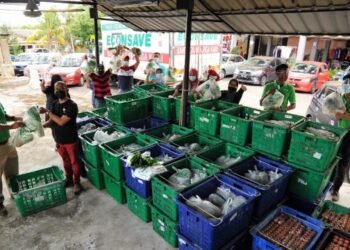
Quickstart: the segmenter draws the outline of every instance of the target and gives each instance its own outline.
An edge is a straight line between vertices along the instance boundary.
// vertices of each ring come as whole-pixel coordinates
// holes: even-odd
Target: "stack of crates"
[[[193,108],[194,114],[195,115],[194,122],[194,127],[197,132],[199,132],[214,136],[219,134],[220,126],[220,122],[221,112],[239,106],[236,104],[222,101],[214,100],[216,101],[204,103],[200,105]]]
[[[122,161],[124,172],[125,182],[124,186],[126,190],[126,195],[128,207],[131,212],[145,222],[151,221],[152,217],[151,218],[150,202],[152,194],[151,185],[151,180],[147,180],[139,178],[135,176],[135,167],[130,165],[127,160],[127,157],[123,157]],[[169,145],[160,143],[137,151],[138,152],[143,153],[147,151],[150,152],[150,156],[154,158],[159,156],[166,155],[170,157],[169,161],[162,163],[165,167],[169,164],[178,160],[184,157],[184,154],[179,151],[175,148]]]
[[[229,243],[236,236],[248,228],[251,222],[254,208],[257,197],[260,195],[258,191],[236,180],[224,175],[219,174],[186,191],[180,195],[177,199],[179,219],[179,241],[180,249],[186,249],[183,245],[196,246],[204,250],[220,249]],[[203,210],[188,205],[188,200],[194,196],[198,196],[202,199],[207,199],[210,194],[215,193],[218,187],[228,189],[235,195],[239,195],[245,198],[245,202],[226,214],[218,218],[213,215],[205,214]],[[187,239],[192,243],[188,244],[183,244],[183,239]]]
[[[153,205],[151,206],[153,226],[153,230],[156,232],[172,246],[177,247],[178,240],[177,237],[176,232],[179,219],[178,216],[178,210],[176,200],[181,193],[197,185],[218,172],[215,166],[196,157],[191,157],[169,164],[167,167],[170,171],[158,175],[152,179],[152,201]],[[199,182],[191,184],[185,187],[181,187],[175,188],[169,179],[175,172],[177,170],[186,168],[192,170],[201,170],[207,174],[207,178]]]
[[[292,131],[292,135],[291,142],[288,154],[288,163],[294,167],[296,171],[292,176],[289,189],[290,193],[307,200],[312,203],[317,200],[328,185],[333,171],[337,166],[340,160],[337,156],[338,151],[341,145],[343,138],[347,132],[346,130],[332,126],[308,121],[306,121],[295,127]],[[318,130],[329,131],[331,134],[327,137],[310,133]]]
[[[101,149],[99,145],[94,140],[94,136],[97,131],[92,131],[79,136],[83,151],[83,160],[89,181],[98,189],[101,190],[105,188],[103,175],[102,171],[103,167]],[[113,126],[111,127],[104,128],[100,130],[109,134],[113,133],[115,130],[121,133],[120,138],[132,133],[120,126]]]
[[[107,193],[120,204],[124,204],[126,201],[126,197],[124,185],[124,173],[121,158],[125,156],[124,149],[131,145],[138,148],[134,151],[152,146],[158,143],[157,141],[150,137],[146,135],[142,134],[131,134],[124,137],[108,142],[101,144],[100,147],[102,158],[103,169],[102,171],[104,178],[105,185]],[[133,150],[127,151],[133,153]]]
[[[280,112],[269,112],[261,115],[257,117],[253,120],[252,133],[252,142],[251,147],[256,151],[275,159],[279,159],[285,153],[289,146],[291,133],[291,128],[292,128],[304,121],[303,117],[286,113]]]

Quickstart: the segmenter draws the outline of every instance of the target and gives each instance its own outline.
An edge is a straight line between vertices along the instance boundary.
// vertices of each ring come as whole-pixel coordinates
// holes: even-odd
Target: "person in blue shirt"
[[[166,75],[167,73],[167,69],[164,65],[160,63],[160,56],[161,56],[159,52],[155,52],[153,58],[148,64],[145,71],[146,77],[145,83],[153,83],[153,82],[156,78],[156,70],[160,68],[162,71],[163,75]]]

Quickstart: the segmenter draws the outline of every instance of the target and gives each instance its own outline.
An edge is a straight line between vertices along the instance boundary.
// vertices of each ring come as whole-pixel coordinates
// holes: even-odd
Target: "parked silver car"
[[[234,77],[241,83],[245,83],[264,86],[268,82],[275,80],[276,78],[275,68],[279,65],[286,62],[280,58],[269,57],[265,56],[255,56],[250,59],[237,67],[235,71]]]
[[[242,64],[246,61],[242,56],[235,54],[224,54],[223,53],[222,58],[220,73],[219,72],[221,80],[223,78],[224,78],[229,75],[234,75],[235,70],[237,67],[237,66]]]

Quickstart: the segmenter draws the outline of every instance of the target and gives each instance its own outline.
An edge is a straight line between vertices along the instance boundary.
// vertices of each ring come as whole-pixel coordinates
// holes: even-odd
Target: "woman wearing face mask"
[[[239,85],[237,80],[235,79],[231,79],[228,85],[228,90],[226,91],[221,91],[221,100],[234,103],[239,104],[244,92],[247,90],[246,86],[242,85],[241,86],[238,91],[238,89]]]
[[[51,82],[49,86],[45,86],[45,82],[42,78],[40,84],[41,90],[46,96],[47,100],[46,101],[46,108],[47,110],[51,110],[52,108],[52,103],[56,100],[58,99],[54,92],[54,87],[57,81],[62,81],[62,79],[60,75],[58,75],[56,74],[51,77]],[[46,115],[45,120],[48,120],[48,116],[47,117]]]
[[[134,64],[130,66],[130,58],[129,56],[125,56],[122,62],[122,66],[119,68],[118,73],[118,77],[121,79],[126,76],[133,76],[134,73],[137,69],[140,63],[140,59],[138,54],[135,51],[134,56],[136,61],[135,64]],[[128,81],[124,80],[126,81],[120,81],[119,83],[119,87],[121,92],[126,92],[131,90],[133,82],[132,81]]]
[[[338,121],[338,127],[348,130],[347,134],[343,139],[342,144],[339,151],[339,155],[342,159],[335,171],[335,175],[333,181],[334,185],[331,193],[333,201],[339,201],[339,191],[342,184],[344,180],[345,174],[350,165],[350,108],[350,73],[344,76],[344,80],[342,84],[342,98],[346,107],[346,112],[338,112],[334,115]]]
[[[197,69],[193,68],[191,68],[189,72],[189,95],[193,95],[195,92],[195,91],[199,84],[198,75],[198,73]],[[174,97],[175,97],[179,95],[180,91],[182,91],[182,87],[183,83],[179,83],[175,88],[175,90],[173,96]]]

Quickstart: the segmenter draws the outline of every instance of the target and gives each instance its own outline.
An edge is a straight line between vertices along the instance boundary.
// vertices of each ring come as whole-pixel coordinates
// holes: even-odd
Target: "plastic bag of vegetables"
[[[15,147],[20,147],[32,141],[33,139],[33,135],[29,130],[28,132],[27,128],[23,127],[24,128],[19,128],[17,129],[12,141],[12,145],[17,146]]]
[[[262,106],[266,109],[277,108],[281,106],[283,102],[284,96],[280,91],[277,90],[273,93],[275,94],[269,94],[262,102]]]
[[[33,132],[37,132],[37,133],[39,137],[43,137],[45,134],[44,135],[44,130],[42,125],[40,115],[38,106],[33,106],[29,108],[24,115],[23,120],[24,123],[27,130],[28,131]]]
[[[345,112],[346,110],[345,104],[344,103],[340,94],[336,92],[334,92],[325,97],[322,103],[322,109],[323,113],[333,116],[338,112]]]

